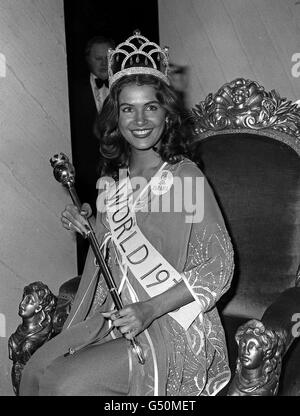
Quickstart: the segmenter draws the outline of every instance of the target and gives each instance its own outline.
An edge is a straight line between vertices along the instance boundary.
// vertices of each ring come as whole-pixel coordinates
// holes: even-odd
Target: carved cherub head
[[[276,334],[272,331],[266,329],[262,322],[255,320],[251,320],[239,328],[235,337],[239,347],[239,357],[241,365],[249,369],[258,368],[264,361],[273,356],[278,342]]]
[[[22,300],[19,305],[19,315],[22,319],[22,323],[18,326],[16,331],[10,337],[8,343],[9,353],[9,357],[13,362],[12,372],[11,372],[13,387],[16,395],[19,395],[19,386],[24,366],[32,354],[51,336],[52,330],[52,319],[56,304],[56,297],[44,283],[38,281],[30,284],[24,288]]]
[[[56,297],[44,283],[38,281],[30,284],[24,288],[22,300],[19,305],[19,314],[24,320],[28,320],[33,317],[38,315],[40,323],[45,321],[50,322],[52,313],[53,313],[56,306]]]
[[[244,375],[251,370],[256,371],[257,377],[261,377],[264,385],[268,382],[271,376],[278,368],[280,371],[281,355],[284,345],[282,337],[274,331],[266,328],[263,323],[254,319],[241,326],[238,330],[235,337],[239,348],[239,357],[237,363],[237,373],[244,369]]]

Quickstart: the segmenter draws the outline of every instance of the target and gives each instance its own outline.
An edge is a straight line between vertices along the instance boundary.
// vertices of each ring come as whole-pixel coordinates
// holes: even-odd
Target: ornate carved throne
[[[296,323],[300,316],[300,275],[299,271],[300,257],[300,108],[280,96],[274,90],[267,92],[258,83],[243,79],[237,79],[219,88],[216,94],[210,94],[192,110],[195,137],[194,150],[202,162],[202,168],[214,191],[223,212],[234,246],[236,267],[231,289],[221,300],[219,305],[229,346],[229,355],[233,376],[231,383],[220,394],[237,395],[300,395],[300,343],[296,339],[300,332]],[[238,327],[250,319],[262,321],[265,334],[256,333],[258,341],[266,340],[266,331],[273,337],[274,344],[273,353],[266,370],[267,376],[258,380],[241,380],[241,366],[248,366],[241,344],[238,348],[235,336]],[[249,341],[249,324],[241,330]]]

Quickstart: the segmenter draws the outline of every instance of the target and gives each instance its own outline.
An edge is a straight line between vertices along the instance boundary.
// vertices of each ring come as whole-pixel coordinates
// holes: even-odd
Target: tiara
[[[124,42],[118,45],[115,49],[108,49],[108,65],[109,89],[118,80],[122,77],[127,75],[144,74],[149,74],[157,77],[169,84],[168,74],[169,66],[169,48],[165,46],[162,50],[156,43],[149,41],[146,37],[142,36],[140,30],[135,30],[134,35],[130,37]]]

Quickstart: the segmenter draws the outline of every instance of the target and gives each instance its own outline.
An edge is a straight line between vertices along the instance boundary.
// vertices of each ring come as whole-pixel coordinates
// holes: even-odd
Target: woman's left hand
[[[118,311],[116,310],[111,311],[102,313],[105,318],[111,319],[113,324],[127,339],[131,339],[138,334],[146,329],[152,322],[156,318],[153,307],[149,301],[139,302],[131,304]]]

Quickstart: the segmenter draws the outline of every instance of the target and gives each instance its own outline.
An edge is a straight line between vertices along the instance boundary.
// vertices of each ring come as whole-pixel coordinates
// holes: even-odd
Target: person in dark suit
[[[109,48],[114,48],[115,45],[113,40],[102,36],[96,36],[88,41],[85,50],[85,58],[89,71],[85,78],[75,80],[70,83],[70,113],[73,163],[76,171],[76,187],[78,195],[81,201],[88,202],[96,214],[96,203],[97,193],[96,184],[99,177],[99,145],[98,140],[94,134],[94,124],[96,116],[101,113],[103,103],[108,93],[108,75],[107,52]],[[81,274],[88,248],[88,243],[78,237],[77,241],[78,273]]]

